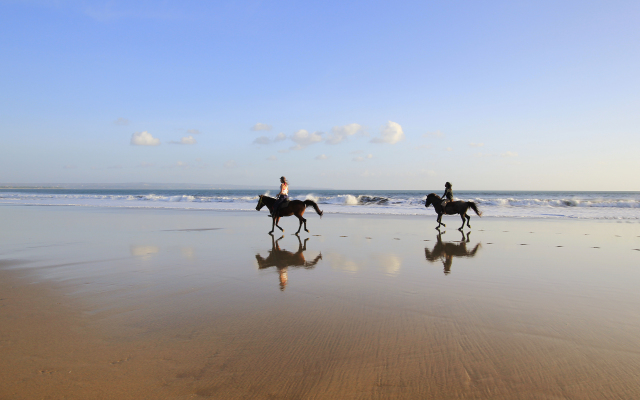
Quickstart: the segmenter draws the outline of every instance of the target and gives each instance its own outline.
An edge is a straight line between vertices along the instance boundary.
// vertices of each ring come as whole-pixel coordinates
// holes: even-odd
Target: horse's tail
[[[304,201],[305,207],[312,206],[315,210],[317,214],[321,217],[323,216],[323,211],[320,210],[318,206],[314,201],[310,200],[306,200]]]
[[[475,202],[470,201],[468,202],[465,203],[479,216],[482,216],[482,212],[478,209]]]

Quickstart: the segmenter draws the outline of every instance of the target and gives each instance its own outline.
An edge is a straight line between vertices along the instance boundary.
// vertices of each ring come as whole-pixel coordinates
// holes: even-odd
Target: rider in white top
[[[273,211],[274,215],[278,215],[276,213],[280,205],[286,200],[288,200],[288,183],[285,177],[283,175],[280,179],[281,183],[280,187],[280,191],[277,197],[277,201],[274,205]],[[273,215],[269,215],[270,218]]]

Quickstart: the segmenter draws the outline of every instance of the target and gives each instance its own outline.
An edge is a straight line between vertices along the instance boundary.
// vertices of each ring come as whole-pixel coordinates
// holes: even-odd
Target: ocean
[[[0,189],[0,204],[11,205],[67,206],[84,207],[175,209],[254,211],[260,194],[274,195],[277,191],[243,190],[167,190],[49,189]],[[640,221],[640,192],[562,192],[540,191],[454,191],[456,200],[475,201],[485,217],[609,219],[613,220]],[[441,195],[444,190],[397,191],[371,190],[367,191],[341,190],[292,191],[289,198],[302,200],[309,199],[316,201],[324,212],[334,214],[436,215],[433,207],[425,208],[424,201],[427,194],[433,192]]]

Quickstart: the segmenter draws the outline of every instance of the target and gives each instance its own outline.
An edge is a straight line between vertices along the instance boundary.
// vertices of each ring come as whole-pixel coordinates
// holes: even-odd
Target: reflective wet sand
[[[284,235],[267,236],[271,224],[265,213],[70,208],[64,207],[0,207],[0,350],[0,398],[19,399],[50,398],[88,399],[277,398],[597,399],[640,398],[640,293],[640,229],[638,224],[607,222],[474,219],[471,230],[459,233],[457,218],[443,219],[454,228],[437,233],[433,217],[308,216],[309,235],[291,236],[298,226],[294,218],[283,219]]]

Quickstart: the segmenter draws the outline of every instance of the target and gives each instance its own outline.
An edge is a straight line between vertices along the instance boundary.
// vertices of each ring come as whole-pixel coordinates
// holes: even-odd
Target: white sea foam
[[[520,193],[516,192],[466,192],[457,199],[476,202],[485,217],[609,219],[640,221],[640,193],[571,193],[535,192]],[[0,191],[0,204],[45,205],[55,205],[97,207],[160,208],[216,210],[255,210],[259,192],[255,191],[206,191],[199,193],[181,193],[177,191],[164,191],[140,193],[133,191],[116,191],[111,193],[107,191],[32,191]],[[315,201],[326,213],[359,214],[385,214],[435,216],[434,207],[424,208],[424,192],[377,192],[363,193],[328,191],[320,191],[311,193],[299,192],[291,195],[291,199]]]

